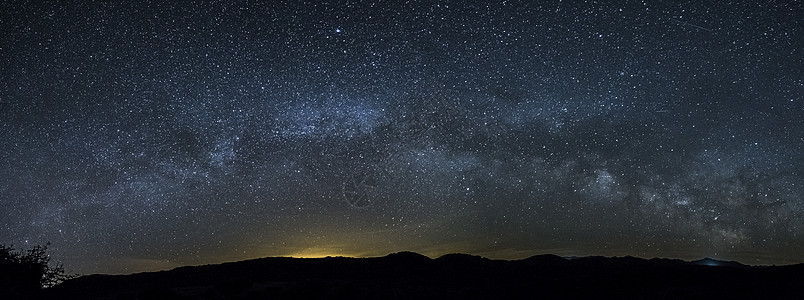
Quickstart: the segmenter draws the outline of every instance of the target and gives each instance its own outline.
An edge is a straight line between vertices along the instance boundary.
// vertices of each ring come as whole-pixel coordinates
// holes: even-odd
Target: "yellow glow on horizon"
[[[297,258],[313,258],[336,257],[340,256],[343,257],[362,257],[357,253],[350,253],[347,251],[343,251],[343,249],[339,249],[322,247],[315,247],[313,248],[307,248],[287,255],[287,256]]]

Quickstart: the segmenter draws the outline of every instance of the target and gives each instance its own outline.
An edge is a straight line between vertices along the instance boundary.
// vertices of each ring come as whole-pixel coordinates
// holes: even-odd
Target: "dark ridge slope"
[[[515,261],[494,260],[465,254],[450,254],[434,259],[412,252],[401,252],[378,258],[356,258],[334,257],[310,259],[296,258],[267,258],[215,265],[183,267],[168,271],[122,275],[91,275],[73,279],[45,292],[45,298],[80,299],[142,299],[146,298],[181,299],[359,298],[406,299],[437,298],[635,298],[668,299],[713,297],[718,298],[771,298],[775,299],[804,298],[804,265],[773,267],[753,267],[722,262],[701,265],[700,261],[686,262],[680,260],[658,259],[587,257],[570,260],[552,255],[541,255]]]

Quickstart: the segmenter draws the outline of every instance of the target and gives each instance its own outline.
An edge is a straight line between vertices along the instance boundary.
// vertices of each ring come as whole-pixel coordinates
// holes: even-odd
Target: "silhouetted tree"
[[[60,264],[53,267],[49,266],[50,258],[46,251],[50,243],[41,246],[37,245],[26,251],[16,250],[12,246],[0,245],[0,294],[13,295],[23,295],[36,293],[42,289],[56,285],[67,279],[74,277],[74,275],[65,274],[64,267]]]

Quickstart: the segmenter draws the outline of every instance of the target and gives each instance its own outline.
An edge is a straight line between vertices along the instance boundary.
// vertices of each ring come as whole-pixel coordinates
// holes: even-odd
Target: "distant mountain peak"
[[[392,253],[385,256],[386,258],[404,260],[416,260],[427,261],[431,260],[430,258],[424,255],[415,252],[407,251],[402,251],[400,252]]]
[[[747,265],[734,261],[727,261],[719,260],[707,257],[702,259],[689,262],[692,264],[698,265],[713,266],[718,266],[739,267],[748,267]]]

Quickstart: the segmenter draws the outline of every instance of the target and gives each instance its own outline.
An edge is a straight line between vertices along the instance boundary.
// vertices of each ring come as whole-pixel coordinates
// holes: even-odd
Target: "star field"
[[[405,250],[436,256],[459,251],[495,258],[522,258],[536,254],[666,257],[695,259],[707,256],[753,264],[783,264],[804,262],[804,44],[801,1],[689,3],[633,2],[617,4],[589,1],[467,3],[459,1],[227,2],[92,1],[81,4],[11,1],[0,14],[0,202],[0,242],[26,247],[51,241],[51,254],[69,270],[81,273],[127,273],[268,256],[375,256]]]

